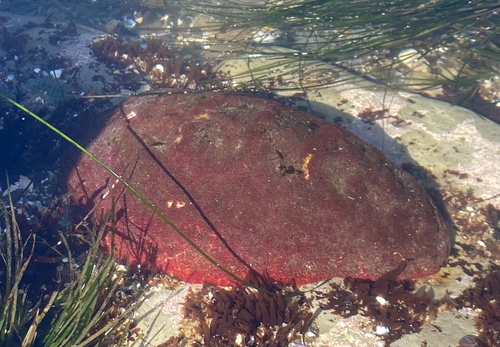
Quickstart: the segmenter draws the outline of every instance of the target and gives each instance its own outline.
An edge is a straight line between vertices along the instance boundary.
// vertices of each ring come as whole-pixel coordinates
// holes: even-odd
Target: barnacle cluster
[[[185,308],[185,316],[187,320],[192,322],[198,335],[202,336],[200,343],[205,346],[268,346],[283,347],[296,340],[306,333],[312,322],[313,318],[309,301],[295,286],[286,286],[276,283],[268,287],[261,282],[258,287],[264,290],[241,286],[226,288],[204,286],[200,293],[191,292],[186,301]]]
[[[186,58],[182,57],[190,54],[180,52],[172,48],[164,41],[155,37],[150,37],[144,42],[128,40],[122,41],[112,36],[108,35],[100,38],[94,42],[92,46],[94,54],[100,59],[112,63],[120,65],[127,70],[140,75],[154,88],[165,88],[190,89],[201,88],[204,83],[207,83],[215,77],[210,72],[211,66],[209,62],[201,63],[193,59]]]

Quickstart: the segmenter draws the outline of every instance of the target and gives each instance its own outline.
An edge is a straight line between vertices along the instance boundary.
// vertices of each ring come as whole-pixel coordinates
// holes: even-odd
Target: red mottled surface
[[[260,272],[268,271],[269,275],[279,280],[295,279],[298,284],[310,283],[334,276],[352,276],[373,279],[398,267],[403,259],[412,258],[401,277],[419,278],[436,272],[447,257],[450,245],[449,235],[436,209],[426,194],[412,177],[390,162],[377,150],[343,129],[302,112],[268,100],[217,94],[151,96],[133,98],[119,108],[101,133],[88,148],[141,192],[192,239],[218,262],[243,278],[249,266]],[[116,252],[121,258],[160,269],[180,279],[195,283],[209,282],[221,285],[231,284],[232,280],[202,257],[169,227],[104,171],[87,158],[81,158],[69,180],[69,186],[77,188],[74,200],[89,207],[105,196],[99,207],[103,211],[110,210],[113,195],[117,200],[118,232],[115,236]]]

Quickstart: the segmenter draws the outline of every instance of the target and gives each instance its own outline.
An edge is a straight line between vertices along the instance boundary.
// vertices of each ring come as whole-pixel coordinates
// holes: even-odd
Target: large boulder
[[[220,264],[243,278],[250,268],[282,281],[295,280],[299,285],[337,276],[349,276],[374,279],[398,267],[405,260],[410,260],[399,278],[419,278],[435,273],[446,259],[450,249],[449,234],[435,205],[413,177],[391,162],[379,151],[342,128],[305,113],[265,99],[216,93],[135,97],[120,105],[99,136],[87,147],[148,199],[197,244]],[[99,201],[98,211],[110,211],[114,199],[117,220],[115,233],[106,237],[106,246],[113,246],[119,258],[161,270],[180,279],[195,283],[231,284],[233,279],[212,265],[170,227],[105,171],[83,155],[69,177],[69,186],[75,190],[74,201],[89,209]]]

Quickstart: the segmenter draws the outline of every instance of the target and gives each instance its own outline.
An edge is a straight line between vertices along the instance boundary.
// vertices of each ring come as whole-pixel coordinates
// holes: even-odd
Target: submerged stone
[[[147,198],[198,245],[219,263],[240,277],[244,277],[250,268],[281,281],[295,280],[299,284],[311,283],[336,276],[374,279],[396,268],[406,259],[410,260],[399,278],[420,278],[435,273],[446,259],[450,249],[450,237],[438,211],[426,193],[410,175],[392,163],[378,150],[341,128],[305,113],[269,100],[218,93],[205,94],[146,96],[131,99],[119,107],[104,129],[88,148]],[[116,202],[116,234],[106,236],[107,247],[113,245],[119,258],[163,271],[177,278],[194,283],[231,284],[234,280],[211,264],[146,206],[87,157],[82,157],[70,175],[69,186],[75,189],[74,200],[89,208],[99,202],[98,211],[111,211],[113,197]]]

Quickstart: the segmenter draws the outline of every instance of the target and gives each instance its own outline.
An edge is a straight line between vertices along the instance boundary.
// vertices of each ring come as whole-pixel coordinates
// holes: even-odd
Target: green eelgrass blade
[[[3,286],[0,286],[0,347],[30,347],[43,341],[45,346],[55,346],[62,347],[69,346],[80,347],[97,345],[104,340],[113,340],[121,333],[126,336],[131,323],[131,314],[146,297],[140,296],[137,302],[111,318],[110,314],[115,308],[113,298],[123,277],[114,271],[115,261],[114,257],[104,257],[99,251],[100,240],[105,231],[104,226],[89,243],[90,247],[86,261],[81,272],[73,266],[71,250],[61,231],[59,235],[68,252],[71,279],[68,287],[62,290],[55,290],[46,298],[40,298],[35,304],[28,299],[28,285],[20,285],[32,258],[36,239],[34,234],[24,241],[21,237],[21,231],[16,221],[16,210],[9,194],[9,211],[0,199],[0,208],[5,220],[5,234],[0,236],[0,257],[5,268],[0,274]],[[39,329],[41,322],[50,311],[56,315],[49,328]]]
[[[16,213],[10,192],[8,196],[10,211],[0,199],[0,211],[4,214],[5,232],[0,241],[0,254],[2,261],[3,272],[0,280],[2,284],[0,288],[0,346],[5,347],[15,346],[28,347],[32,346],[35,342],[38,327],[50,309],[59,291],[53,292],[42,308],[43,297],[34,303],[29,300],[27,294],[29,289],[27,285],[21,285],[22,280],[31,261],[35,245],[36,236],[32,235],[26,240],[22,240],[19,226],[16,219]],[[26,254],[25,250],[30,251]],[[27,248],[30,242],[31,246]]]
[[[39,325],[46,315],[51,309],[54,302],[59,294],[59,291],[54,291],[49,298],[49,299],[41,313],[39,313],[38,307],[37,307],[35,316],[22,342],[22,347],[27,347],[33,345],[37,336],[37,330]]]
[[[439,48],[450,46],[450,42],[456,42],[455,35],[466,37],[475,36],[477,41],[472,47],[462,47],[458,44],[459,53],[455,59],[467,61],[469,78],[456,77],[455,85],[468,86],[489,76],[470,63],[465,55],[472,48],[477,47],[474,61],[476,64],[485,58],[495,61],[500,61],[498,5],[498,0],[475,1],[457,0],[416,1],[400,0],[392,2],[381,2],[370,0],[349,1],[339,0],[305,0],[265,1],[251,2],[235,0],[226,0],[216,6],[210,1],[199,0],[193,1],[186,0],[180,5],[188,11],[212,17],[223,28],[233,34],[223,36],[222,40],[210,39],[209,43],[227,44],[231,48],[230,53],[219,52],[220,60],[244,57],[249,52],[262,54],[263,50],[278,45],[293,49],[301,54],[287,57],[295,61],[321,61],[348,69],[351,61],[364,56],[384,56],[391,50],[398,50],[413,46],[418,47],[421,56],[425,56]],[[368,70],[354,68],[362,75],[383,82],[386,70],[392,68],[385,66],[383,57],[380,66],[376,65]],[[425,88],[440,85],[439,76],[429,75],[427,81],[421,80],[415,83],[409,78],[410,87],[421,86]],[[266,29],[287,34],[286,42],[283,38],[277,43],[264,41]],[[490,72],[496,70],[495,64],[489,64]],[[255,33],[263,37],[260,41],[254,37]],[[273,68],[271,61],[268,68],[271,72]],[[323,81],[319,80],[317,86],[321,86]],[[268,58],[272,58],[272,54],[266,54]],[[405,85],[398,85],[400,90]]]
[[[214,259],[183,232],[143,195],[107,165],[92,153],[79,144],[71,138],[45,120],[34,113],[22,105],[4,95],[0,94],[0,97],[4,99],[9,103],[15,106],[29,115],[37,121],[41,123],[74,146],[83,153],[92,159],[97,164],[120,182],[133,194],[176,232],[191,246],[201,255],[213,265],[237,281],[249,286],[255,287],[229,270]]]
[[[84,346],[91,342],[94,342],[104,337],[103,334],[94,333],[89,337],[90,330],[98,325],[101,320],[106,318],[111,302],[119,283],[119,278],[113,278],[114,274],[115,259],[112,255],[104,259],[99,252],[99,245],[104,232],[103,226],[91,244],[87,258],[77,277],[63,290],[54,304],[57,307],[62,307],[56,319],[52,324],[49,332],[44,339],[44,343],[49,346]],[[119,326],[119,319],[104,325],[110,330]],[[69,247],[64,237],[61,237],[64,244]],[[126,319],[127,315],[121,314],[121,320]]]

